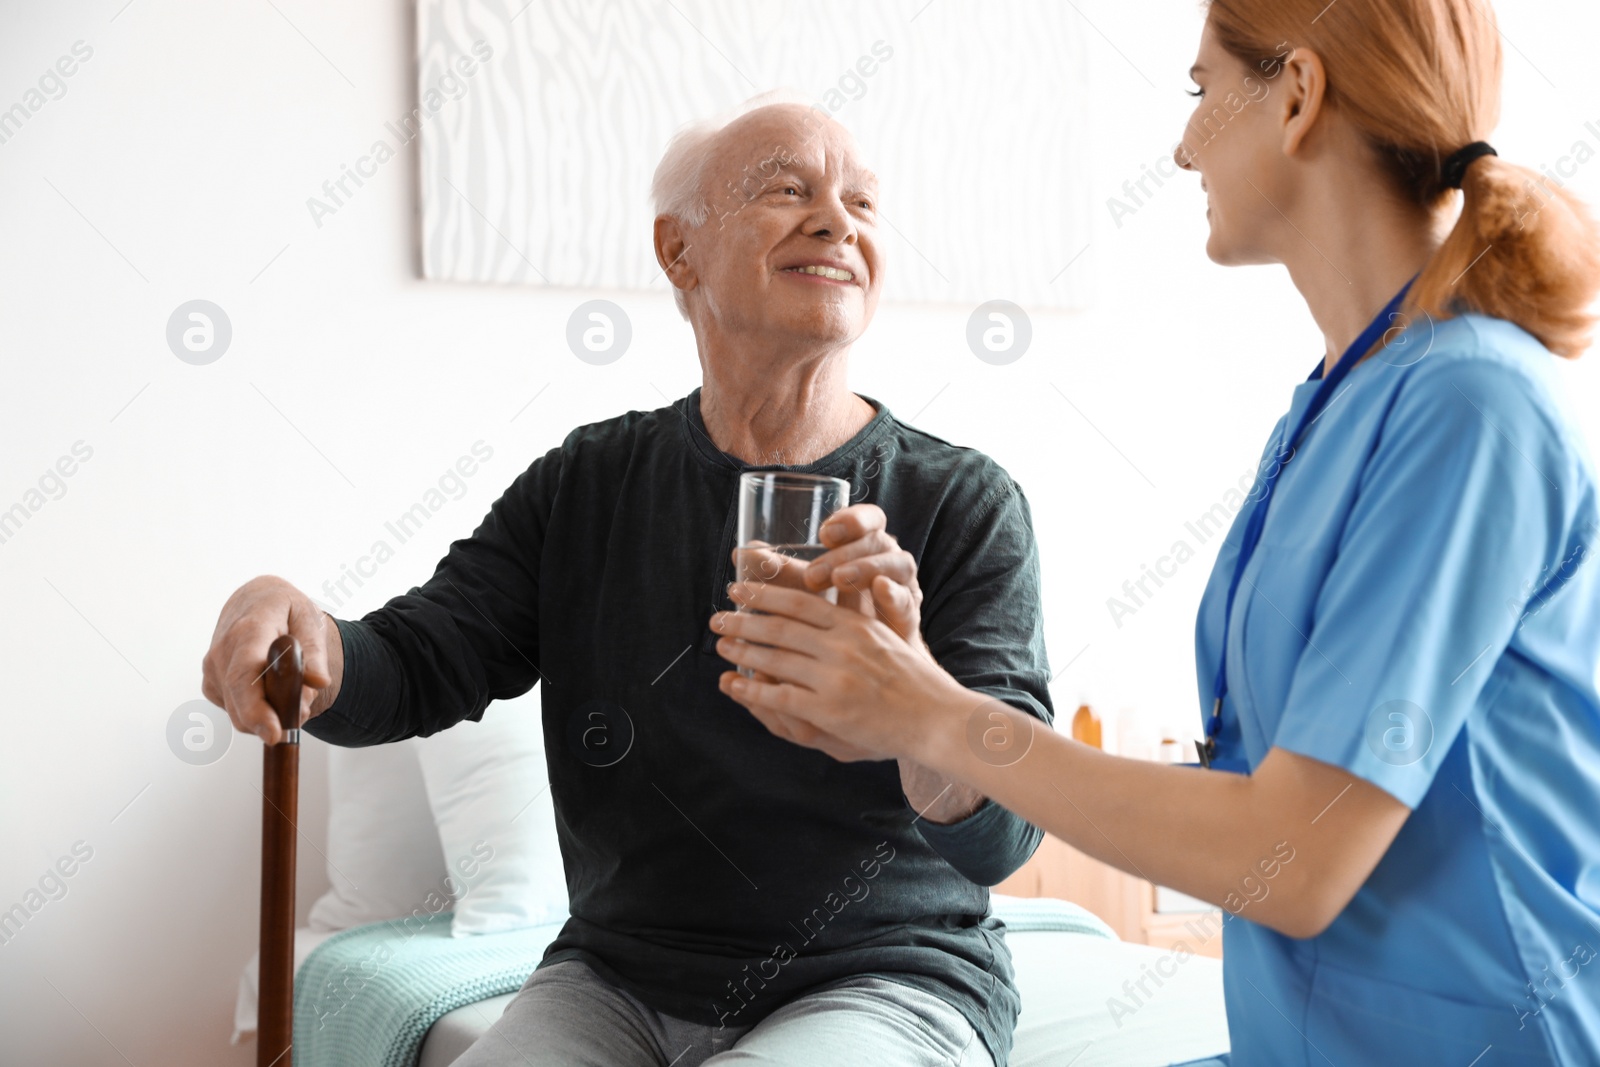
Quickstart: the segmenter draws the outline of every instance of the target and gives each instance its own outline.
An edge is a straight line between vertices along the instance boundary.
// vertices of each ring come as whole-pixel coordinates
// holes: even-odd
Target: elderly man
[[[989,914],[989,889],[1029,858],[1042,835],[1014,814],[909,762],[865,761],[843,744],[819,752],[776,736],[718,689],[724,661],[708,618],[728,601],[738,473],[772,466],[848,479],[859,500],[824,527],[829,550],[804,573],[810,588],[837,587],[885,636],[932,658],[981,703],[998,699],[1050,722],[1036,552],[1027,504],[1018,486],[989,458],[915,430],[846,386],[847,355],[874,315],[882,284],[875,181],[844,128],[804,105],[766,105],[678,135],[656,173],[655,251],[696,336],[703,386],[670,406],[579,428],[515,479],[471,537],[454,543],[429,582],[357,621],[333,620],[281,579],[257,578],[229,599],[205,662],[205,692],[243,729],[278,736],[257,678],[272,638],[293,631],[307,650],[306,731],[337,745],[372,745],[440,731],[542,681],[547,756],[572,915],[504,1016],[459,1064],[623,1067],[758,1064],[1005,1065],[1020,1004],[1000,923]],[[569,740],[574,722],[633,732],[626,754],[598,759]]]

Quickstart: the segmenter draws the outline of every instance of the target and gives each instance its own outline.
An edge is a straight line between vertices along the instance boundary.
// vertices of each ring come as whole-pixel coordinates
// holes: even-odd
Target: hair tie
[[[1460,148],[1442,162],[1442,178],[1446,188],[1461,189],[1467,168],[1476,160],[1487,155],[1499,156],[1497,151],[1486,142],[1477,141]]]

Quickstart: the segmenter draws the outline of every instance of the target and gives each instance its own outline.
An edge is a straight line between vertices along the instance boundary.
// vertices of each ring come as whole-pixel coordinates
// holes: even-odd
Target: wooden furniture
[[[264,746],[258,1013],[258,1067],[292,1067],[296,841],[299,746],[299,717],[303,680],[301,651],[298,641],[287,633],[273,641],[263,675],[266,698],[276,713],[283,732],[279,743]]]
[[[1047,833],[1033,858],[994,891],[1019,896],[1048,896],[1070,900],[1085,907],[1106,922],[1125,941],[1172,949],[1182,943],[1188,951],[1218,959],[1222,958],[1221,909],[1190,912],[1156,912],[1155,887],[1147,881],[1097,861]]]

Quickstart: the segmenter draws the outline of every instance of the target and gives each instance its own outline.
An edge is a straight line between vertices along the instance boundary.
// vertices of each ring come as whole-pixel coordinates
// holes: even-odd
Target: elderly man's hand
[[[742,611],[714,613],[710,622],[720,636],[717,652],[736,666],[753,670],[757,676],[751,680],[729,671],[718,680],[722,691],[744,706],[776,736],[846,759],[903,758],[929,716],[950,705],[967,701],[970,695],[932,660],[880,621],[805,593],[765,583],[735,583],[728,592]]]
[[[805,587],[818,592],[830,586],[840,589],[840,604],[853,605],[867,615],[875,615],[923,655],[930,655],[920,631],[920,608],[923,596],[917,577],[916,561],[886,529],[887,517],[879,505],[863,503],[841,509],[823,523],[819,537],[830,550],[810,563],[804,573]]]
[[[851,562],[850,567],[864,567],[868,577],[866,589],[850,576],[842,597],[827,596],[839,588],[827,582],[814,583],[811,564],[777,550],[764,542],[756,542],[734,549],[732,555],[744,584],[735,588],[766,588],[781,589],[838,604],[838,609],[883,633],[890,640],[897,638],[905,645],[904,654],[934,662],[920,633],[920,593],[886,576],[878,567],[908,568],[914,583],[915,562],[895,545],[893,551],[870,555],[872,522],[882,520],[883,512],[873,504],[846,510],[870,509],[863,525],[860,514],[849,516],[849,524],[834,527],[833,534],[824,538],[839,546],[818,559],[871,560],[867,563]],[[879,758],[869,750],[849,743],[779,710],[750,707],[764,725],[779,738],[823,751],[841,763]],[[761,671],[749,667],[752,682],[768,686],[777,680]],[[855,531],[865,526],[867,534],[840,545],[840,531]],[[891,546],[895,541],[879,531]]]
[[[920,635],[920,594],[880,572],[872,577],[867,610],[854,612],[846,605],[836,606],[785,583],[759,581],[732,585],[729,596],[745,611],[716,613],[710,623],[719,634],[718,653],[755,676],[747,679],[732,671],[721,676],[718,686],[779,738],[820,750],[840,761],[897,758],[903,792],[909,805],[930,822],[951,824],[972,814],[985,800],[978,791],[953,781],[908,756],[910,746],[932,718],[953,707],[970,709],[974,696],[938,665]]]

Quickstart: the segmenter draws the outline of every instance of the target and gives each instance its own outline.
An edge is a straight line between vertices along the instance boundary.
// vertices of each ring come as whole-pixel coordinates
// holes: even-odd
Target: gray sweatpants
[[[724,1027],[690,1022],[655,1012],[631,994],[604,981],[581,961],[567,961],[534,971],[500,1019],[452,1067],[712,1067],[810,1067],[814,1065],[870,1064],[874,1067],[993,1067],[993,1060],[973,1028],[953,1006],[921,990],[872,975],[848,978],[791,1000],[754,1026]]]

